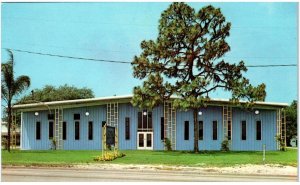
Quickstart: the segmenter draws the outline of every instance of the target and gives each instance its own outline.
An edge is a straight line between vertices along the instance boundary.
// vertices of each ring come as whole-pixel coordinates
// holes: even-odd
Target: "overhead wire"
[[[1,49],[11,50],[13,51],[26,53],[39,55],[55,57],[73,59],[82,60],[93,61],[106,62],[113,63],[128,64],[132,64],[132,62],[116,60],[101,59],[89,58],[83,57],[79,57],[64,55],[55,54],[38,52],[31,51],[18,49],[8,48],[3,48]],[[296,64],[263,64],[261,65],[246,65],[246,67],[265,67],[263,68],[270,67],[295,67],[298,65]]]

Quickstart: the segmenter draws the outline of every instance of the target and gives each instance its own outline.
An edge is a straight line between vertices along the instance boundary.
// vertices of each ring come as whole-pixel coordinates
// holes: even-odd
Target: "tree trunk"
[[[12,121],[11,117],[12,119],[11,114],[11,103],[8,103],[7,111],[8,121],[7,125],[8,133],[7,146],[8,152],[10,152],[11,136],[11,121]]]
[[[194,152],[197,153],[199,152],[198,142],[199,138],[199,134],[198,129],[199,131],[198,116],[198,109],[194,109],[193,111],[194,123]]]

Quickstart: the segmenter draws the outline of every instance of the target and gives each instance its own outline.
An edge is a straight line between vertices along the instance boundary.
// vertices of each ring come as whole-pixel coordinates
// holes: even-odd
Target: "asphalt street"
[[[138,170],[120,170],[98,169],[89,169],[67,168],[39,168],[3,167],[2,172],[1,181],[8,182],[29,182],[66,182],[83,181],[87,182],[112,181],[118,182],[127,181],[166,181],[173,182],[171,181],[190,182],[221,182],[236,181],[240,182],[242,181],[246,182],[261,181],[267,181],[272,182],[276,181],[285,182],[293,182],[297,181],[297,176],[275,176],[253,175],[245,175],[223,174],[202,174],[195,172],[180,171],[168,170],[150,170],[146,171]]]

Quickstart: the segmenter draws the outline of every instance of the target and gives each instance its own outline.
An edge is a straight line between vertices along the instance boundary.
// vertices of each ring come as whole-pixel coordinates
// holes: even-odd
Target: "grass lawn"
[[[96,155],[101,155],[101,151],[50,151],[52,150],[44,151],[27,151],[13,150],[10,154],[6,151],[2,150],[2,164],[23,165],[61,165],[89,163],[104,163],[127,164],[154,164],[194,166],[231,166],[237,164],[262,164],[262,152],[228,152],[226,153],[218,151],[201,152],[198,154],[188,152],[178,151],[166,152],[168,151],[141,151],[131,150],[121,151],[126,154],[126,156],[109,162],[96,162],[92,160]],[[297,166],[297,154],[298,150],[294,149],[289,149],[285,152],[277,151],[266,151],[266,164],[276,164]]]

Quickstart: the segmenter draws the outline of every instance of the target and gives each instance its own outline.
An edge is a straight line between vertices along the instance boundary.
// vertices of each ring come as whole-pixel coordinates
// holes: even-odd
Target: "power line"
[[[31,46],[40,48],[41,47],[48,48],[63,49],[80,50],[91,51],[96,52],[94,51],[100,52],[98,51],[103,52],[108,53],[106,52],[121,53],[130,53],[135,54],[139,51],[132,51],[134,50],[128,51],[130,50],[125,50],[119,51],[121,50],[116,50],[90,49],[79,47],[67,47],[51,45],[40,44],[36,44],[25,42],[20,43],[18,42],[21,45],[27,46],[31,47]],[[221,58],[232,59],[270,59],[274,60],[279,59],[288,59],[292,60],[297,58],[296,57],[286,56],[285,57],[279,56],[274,56],[270,57],[264,56],[225,56]],[[13,41],[9,40],[2,40],[2,43],[13,43]]]
[[[1,48],[3,49],[12,50],[14,51],[27,53],[40,55],[56,57],[65,58],[74,59],[83,60],[96,61],[105,62],[116,63],[120,63],[127,64],[125,63],[131,64],[131,62],[123,61],[112,60],[100,59],[88,58],[82,57],[78,57],[62,55],[46,53],[36,52],[23,50],[17,49],[5,48]]]
[[[92,58],[78,57],[62,55],[47,53],[36,52],[24,50],[8,48],[1,48],[3,49],[12,50],[14,51],[27,53],[32,54],[48,56],[55,57],[65,58],[74,59],[82,60],[95,61],[104,62],[115,63],[128,64],[132,64],[131,62],[125,61],[110,60],[104,59],[96,59]],[[246,67],[265,67],[263,68],[270,67],[295,67],[298,65],[296,64],[267,64],[265,65],[246,65]]]

